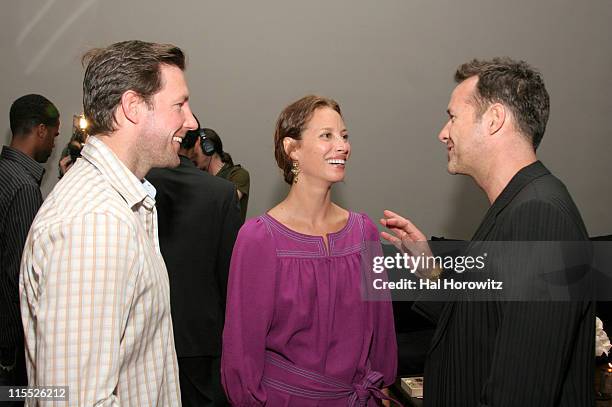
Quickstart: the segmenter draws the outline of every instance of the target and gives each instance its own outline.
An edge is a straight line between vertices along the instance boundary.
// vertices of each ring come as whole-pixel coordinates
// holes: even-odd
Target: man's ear
[[[47,126],[45,124],[41,123],[40,122],[33,130],[34,134],[35,134],[37,139],[45,139],[49,130]]]
[[[503,104],[499,103],[492,103],[487,110],[485,117],[487,128],[490,135],[496,134],[504,125],[506,121],[507,117],[507,113],[506,108]]]
[[[286,137],[284,138],[283,139],[283,147],[285,152],[290,159],[294,161],[299,161],[299,153],[297,152],[298,148],[298,140],[296,140],[290,137]]]
[[[121,98],[119,109],[123,117],[134,124],[137,124],[140,120],[140,115],[144,107],[145,102],[141,96],[132,90],[127,90],[129,91],[124,92]]]

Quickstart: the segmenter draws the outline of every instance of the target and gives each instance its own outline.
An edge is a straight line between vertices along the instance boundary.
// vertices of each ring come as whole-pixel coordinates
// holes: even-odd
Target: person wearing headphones
[[[250,179],[249,172],[240,165],[233,162],[231,155],[223,150],[223,145],[219,135],[212,129],[203,127],[200,131],[200,140],[197,142],[200,144],[202,155],[199,150],[194,161],[199,168],[213,175],[229,180],[235,185],[240,205],[241,218],[243,224],[246,218],[249,195]]]

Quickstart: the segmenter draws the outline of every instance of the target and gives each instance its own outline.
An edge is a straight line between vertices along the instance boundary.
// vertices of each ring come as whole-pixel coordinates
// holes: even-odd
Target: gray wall
[[[445,110],[452,87],[452,74],[458,64],[472,58],[506,55],[527,60],[543,72],[551,95],[552,111],[547,133],[539,152],[544,162],[564,181],[575,198],[591,234],[612,234],[612,159],[612,92],[612,1],[529,0],[499,1],[486,0],[286,1],[229,2],[125,0],[18,0],[4,2],[0,23],[2,50],[2,89],[0,125],[8,141],[8,111],[12,100],[26,93],[38,92],[54,100],[64,117],[58,144],[63,146],[70,136],[71,115],[81,112],[82,53],[93,46],[104,46],[119,40],[134,39],[176,43],[189,54],[188,80],[192,94],[192,107],[204,124],[219,131],[229,152],[252,173],[249,216],[258,215],[282,199],[286,191],[272,156],[272,131],[277,115],[286,104],[308,93],[320,93],[340,101],[351,136],[353,155],[345,184],[335,187],[336,200],[349,208],[366,212],[376,220],[387,207],[411,217],[426,233],[466,239],[473,232],[487,207],[485,197],[468,178],[445,173],[446,153],[435,137],[445,120]],[[48,161],[43,191],[48,194],[56,181],[59,147]]]

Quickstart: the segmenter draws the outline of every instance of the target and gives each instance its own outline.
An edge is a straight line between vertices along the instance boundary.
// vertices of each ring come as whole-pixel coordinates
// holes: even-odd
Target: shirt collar
[[[515,174],[493,203],[491,207],[492,211],[497,214],[510,203],[515,196],[527,185],[537,178],[551,173],[547,169],[540,161],[536,161],[524,167]]]
[[[224,163],[224,164],[217,173],[216,175],[218,176],[222,176],[222,174],[223,174],[231,168],[231,165],[228,163]]]
[[[45,170],[43,166],[31,157],[20,151],[12,147],[8,146],[4,146],[1,153],[2,158],[16,162],[22,166],[34,179],[37,183],[40,186]]]
[[[150,211],[154,208],[155,202],[153,197],[148,192],[141,181],[131,172],[107,145],[95,136],[89,136],[81,152],[82,157],[91,163],[108,181],[115,190],[121,195],[128,205],[132,208],[136,205],[141,204]]]

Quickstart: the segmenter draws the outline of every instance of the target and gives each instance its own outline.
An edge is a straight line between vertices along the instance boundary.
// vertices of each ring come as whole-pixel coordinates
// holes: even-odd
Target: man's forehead
[[[175,99],[178,101],[189,100],[189,90],[187,87],[187,83],[185,80],[185,76],[180,68],[168,65],[161,65],[160,69],[161,73],[161,86],[157,92],[153,96],[156,100],[158,97]]]
[[[161,76],[161,86],[160,91],[168,88],[169,89],[181,91],[188,92],[187,85],[184,73],[179,67],[162,64],[160,68]]]
[[[468,78],[457,85],[456,90],[469,96],[471,96],[473,91],[475,90],[478,82],[478,76],[473,76],[469,78]]]
[[[463,81],[456,86],[451,95],[449,106],[453,104],[462,103],[469,103],[469,101],[472,96],[477,84],[478,80],[478,76],[473,76]]]

